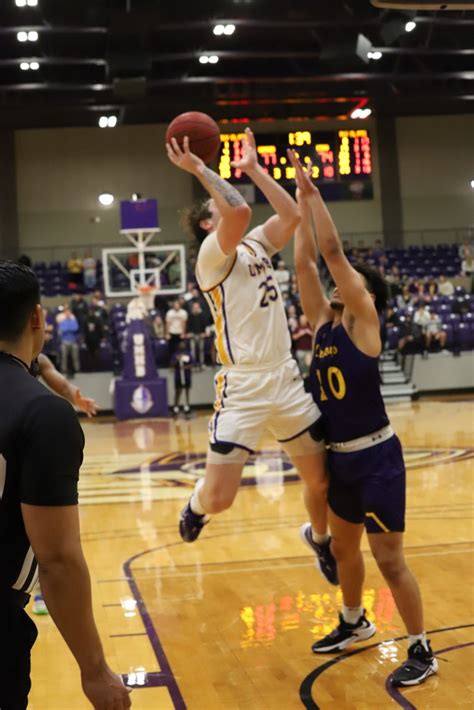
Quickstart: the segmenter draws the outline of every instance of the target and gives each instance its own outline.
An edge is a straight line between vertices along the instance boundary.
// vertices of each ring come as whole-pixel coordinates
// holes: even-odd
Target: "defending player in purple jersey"
[[[311,380],[313,395],[322,412],[328,453],[328,463],[330,478],[328,501],[333,554],[336,559],[343,596],[343,608],[338,626],[327,636],[313,645],[315,654],[339,652],[355,642],[368,639],[375,634],[377,628],[366,618],[362,603],[364,565],[359,543],[365,527],[373,556],[391,591],[408,633],[408,659],[391,676],[395,685],[416,685],[437,671],[437,663],[424,630],[422,602],[417,582],[405,562],[403,551],[405,500],[405,470],[400,442],[391,428],[381,396],[378,360],[382,347],[378,313],[386,304],[386,288],[382,276],[368,268],[353,268],[345,256],[336,228],[318,190],[293,153],[289,150],[289,158],[296,171],[297,197],[303,217],[295,238],[295,264],[303,310],[315,332],[314,356],[311,371]],[[317,250],[311,227],[313,220],[321,253],[336,285],[329,301],[323,293],[317,269]]]

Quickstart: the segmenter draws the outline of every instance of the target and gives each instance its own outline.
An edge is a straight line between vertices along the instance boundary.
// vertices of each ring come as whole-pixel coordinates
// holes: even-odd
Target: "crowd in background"
[[[451,277],[441,274],[418,277],[404,273],[397,263],[391,263],[381,243],[377,242],[370,248],[361,243],[355,248],[344,244],[350,262],[369,264],[385,277],[389,291],[389,305],[380,320],[385,347],[399,350],[402,354],[440,351],[448,346],[449,331],[443,318],[443,304],[449,302],[449,314],[468,315],[472,310],[472,300],[467,297],[473,288],[461,289],[452,283]],[[92,290],[101,282],[98,277],[97,262],[89,252],[82,260],[73,253],[67,263],[68,278],[73,286],[71,300],[46,313],[47,329],[45,352],[63,372],[72,376],[81,369],[86,357],[88,370],[103,369],[110,366],[110,358],[100,357],[106,349],[115,354],[112,358],[112,368],[118,370],[125,343],[126,323],[125,306],[109,305],[101,290]],[[191,254],[187,263],[188,281],[184,294],[170,299],[161,294],[155,296],[154,307],[146,313],[146,320],[154,343],[158,366],[166,366],[173,361],[178,348],[189,352],[194,368],[200,369],[215,365],[214,328],[209,307],[194,278],[195,255]],[[303,372],[307,373],[311,359],[313,332],[301,308],[296,275],[277,254],[273,261],[287,317],[293,352]],[[459,275],[472,279],[474,272],[473,246],[466,242],[458,248]],[[322,262],[320,268],[323,285],[329,294],[331,288],[330,277]],[[171,263],[176,267],[178,279],[179,265]]]

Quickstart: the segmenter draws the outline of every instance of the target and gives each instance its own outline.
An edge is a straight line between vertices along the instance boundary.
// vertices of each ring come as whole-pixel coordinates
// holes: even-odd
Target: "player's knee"
[[[337,537],[333,537],[330,544],[331,551],[333,555],[337,562],[343,562],[348,559],[352,558],[358,552],[358,548],[351,545],[349,541],[347,540],[338,539]]]
[[[395,581],[402,575],[406,568],[406,564],[403,555],[398,554],[391,551],[382,549],[378,551],[374,551],[374,556],[380,571],[386,580]]]
[[[235,498],[235,492],[223,490],[217,488],[213,489],[207,490],[206,501],[206,505],[205,509],[208,514],[216,514],[224,511],[230,508]]]

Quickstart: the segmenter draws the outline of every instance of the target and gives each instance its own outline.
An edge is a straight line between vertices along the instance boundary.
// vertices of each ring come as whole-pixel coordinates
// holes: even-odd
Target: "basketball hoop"
[[[155,296],[159,289],[153,285],[143,285],[138,287],[138,297],[148,311],[154,307],[154,300]]]

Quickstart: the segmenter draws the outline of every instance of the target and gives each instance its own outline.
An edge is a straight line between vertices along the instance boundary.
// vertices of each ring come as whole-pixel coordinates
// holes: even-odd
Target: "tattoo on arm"
[[[202,174],[204,178],[216,192],[226,200],[231,207],[235,207],[240,205],[245,204],[245,200],[238,191],[238,190],[221,178],[212,170],[206,167],[203,171]]]

